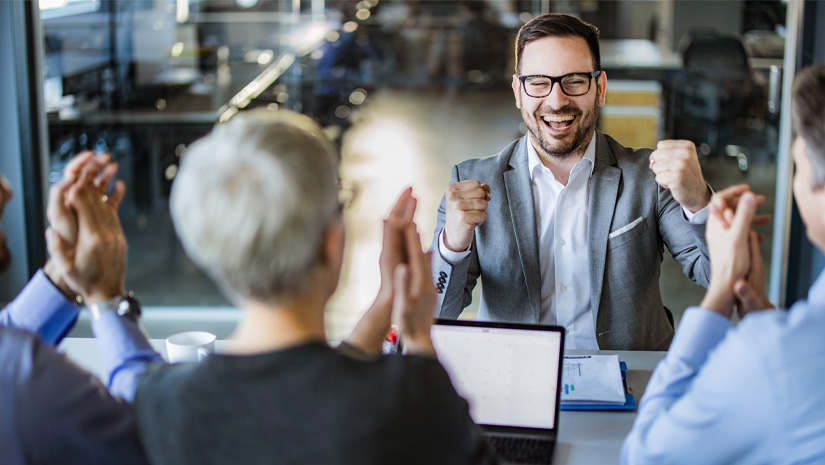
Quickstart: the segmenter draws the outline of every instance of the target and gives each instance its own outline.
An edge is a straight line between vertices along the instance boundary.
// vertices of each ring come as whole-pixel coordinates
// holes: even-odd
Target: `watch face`
[[[129,302],[125,299],[124,299],[119,302],[117,312],[119,315],[124,316],[128,314],[129,312],[130,306]]]
[[[118,306],[117,313],[121,316],[128,317],[136,321],[141,315],[141,309],[139,304],[137,300],[130,295],[121,300]]]

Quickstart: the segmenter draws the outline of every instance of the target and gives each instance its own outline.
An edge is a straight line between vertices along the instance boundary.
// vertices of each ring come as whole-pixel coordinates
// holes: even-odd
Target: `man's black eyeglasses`
[[[542,75],[519,75],[518,77],[527,95],[536,98],[541,98],[550,94],[555,83],[559,84],[563,93],[569,96],[580,96],[589,92],[592,82],[592,78],[596,78],[602,71],[594,71],[587,73],[572,73],[558,77]]]

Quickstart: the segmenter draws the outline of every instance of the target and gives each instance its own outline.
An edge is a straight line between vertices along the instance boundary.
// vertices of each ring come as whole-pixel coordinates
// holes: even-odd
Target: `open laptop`
[[[457,392],[468,401],[473,421],[482,427],[485,435],[503,464],[551,464],[557,433],[565,329],[561,327],[458,320],[437,319],[431,328],[431,336],[440,361],[448,373]]]

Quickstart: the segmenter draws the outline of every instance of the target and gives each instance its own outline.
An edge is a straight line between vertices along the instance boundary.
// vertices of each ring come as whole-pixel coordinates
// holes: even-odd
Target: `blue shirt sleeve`
[[[161,357],[156,353],[136,323],[110,312],[105,312],[100,319],[92,321],[92,329],[99,341],[107,374],[107,383],[111,393],[128,401],[133,400],[139,376],[144,373],[148,364],[161,361]],[[16,327],[39,335],[45,343],[56,346],[76,323],[81,307],[68,300],[46,276],[42,270],[39,270],[19,295],[0,314],[0,326]]]
[[[749,457],[757,448],[755,443],[771,431],[771,426],[764,423],[776,417],[771,411],[773,404],[768,387],[769,375],[765,367],[753,353],[753,346],[732,331],[732,323],[722,316],[705,309],[694,307],[686,311],[680,323],[678,332],[667,355],[656,368],[642,398],[634,426],[623,444],[621,455],[621,464],[722,464],[742,460],[747,463],[757,457]],[[770,464],[771,459],[762,457]]]
[[[80,307],[66,298],[46,276],[42,270],[38,270],[20,294],[4,309],[0,313],[0,326],[16,327],[39,335],[44,342],[53,345],[57,345],[75,324],[80,311]]]
[[[146,370],[149,364],[163,361],[161,357],[154,350],[137,323],[131,320],[119,316],[113,312],[103,312],[99,319],[92,319],[92,330],[98,340],[108,378],[107,383],[109,390],[112,394],[131,402],[134,398],[138,379]]]

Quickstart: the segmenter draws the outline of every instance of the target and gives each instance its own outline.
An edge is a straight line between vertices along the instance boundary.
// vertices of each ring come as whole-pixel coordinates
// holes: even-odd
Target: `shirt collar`
[[[533,145],[532,139],[532,135],[528,133],[528,142],[527,146],[528,154],[528,169],[532,180],[534,176],[535,169],[543,166],[543,165]],[[583,158],[574,167],[584,163],[589,163],[590,170],[588,176],[588,177],[592,176],[595,163],[595,148],[596,134],[594,130],[593,136],[586,149]]]

